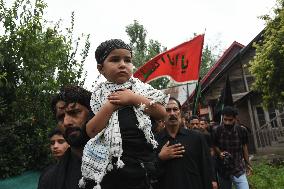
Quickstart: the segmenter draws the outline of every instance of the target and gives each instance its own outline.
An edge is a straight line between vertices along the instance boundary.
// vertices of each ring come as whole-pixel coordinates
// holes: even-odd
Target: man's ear
[[[97,68],[100,74],[103,74],[103,65],[101,64],[97,64]]]

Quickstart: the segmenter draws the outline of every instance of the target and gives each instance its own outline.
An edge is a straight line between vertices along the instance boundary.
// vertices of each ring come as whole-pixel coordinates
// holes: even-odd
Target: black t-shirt
[[[155,156],[155,155],[152,144],[148,143],[142,130],[138,128],[138,123],[136,115],[132,107],[129,106],[121,108],[118,113],[118,117],[120,129],[122,140],[122,146],[123,152],[122,157],[128,158],[132,158],[138,160],[140,160],[146,162],[152,161]]]
[[[101,185],[102,189],[149,189],[149,178],[148,176],[152,174],[148,171],[149,166],[153,167],[153,165],[156,155],[151,144],[147,143],[143,131],[138,128],[138,123],[136,115],[132,107],[128,106],[121,108],[118,112],[118,117],[120,129],[122,140],[122,148],[123,150],[122,159],[125,164],[123,168],[117,169],[115,164],[113,170],[107,173],[103,179]],[[116,160],[114,157],[114,164]],[[143,163],[143,166],[140,164]]]

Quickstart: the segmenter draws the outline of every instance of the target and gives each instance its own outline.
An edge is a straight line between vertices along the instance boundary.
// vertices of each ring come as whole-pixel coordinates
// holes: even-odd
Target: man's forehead
[[[170,100],[167,105],[167,107],[178,107],[178,105],[176,101],[172,100]]]
[[[80,110],[89,111],[87,107],[77,102],[73,103],[70,103],[66,104],[65,108],[65,112],[71,111],[77,109],[75,110]]]
[[[224,118],[227,119],[235,119],[235,117],[231,115],[224,115]]]
[[[65,108],[65,102],[61,100],[56,103],[56,108],[61,109]]]
[[[199,123],[199,120],[197,119],[194,119],[190,120],[190,123]]]
[[[74,103],[68,103],[62,102],[65,103],[60,105],[64,105],[59,107],[58,108],[57,113],[59,114],[63,114],[65,110],[66,111],[69,111],[75,109],[81,108],[83,106],[78,103],[72,102]]]
[[[71,108],[72,109],[76,107],[78,107],[78,103],[74,102],[70,103],[66,103],[65,106],[66,109],[70,109]]]

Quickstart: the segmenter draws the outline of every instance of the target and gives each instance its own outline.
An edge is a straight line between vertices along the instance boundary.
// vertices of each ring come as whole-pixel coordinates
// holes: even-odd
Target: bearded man
[[[90,103],[91,93],[81,87],[71,85],[63,88],[57,96],[57,101],[61,103],[61,108],[54,108],[57,122],[58,126],[61,130],[63,134],[65,139],[70,146],[70,148],[66,151],[64,155],[57,164],[50,169],[42,175],[39,181],[38,189],[79,189],[78,183],[82,176],[81,171],[81,165],[83,149],[89,138],[86,133],[86,123],[92,115],[91,110]],[[94,183],[89,182],[85,188],[93,188]],[[56,102],[51,102],[54,104],[59,104]]]
[[[232,189],[233,184],[238,189],[249,189],[249,185],[246,176],[251,174],[252,169],[249,161],[247,143],[248,145],[248,136],[247,129],[237,124],[236,115],[237,117],[237,110],[230,106],[226,106],[222,111],[222,124],[216,128],[216,132],[214,136],[214,148],[216,152],[218,158],[217,165],[218,178],[221,189]]]

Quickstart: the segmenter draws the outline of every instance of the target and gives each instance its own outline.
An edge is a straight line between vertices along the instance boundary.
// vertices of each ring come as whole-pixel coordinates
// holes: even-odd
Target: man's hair
[[[233,107],[231,106],[228,106],[224,107],[222,111],[222,115],[231,116],[236,117],[238,114],[237,110]]]
[[[60,130],[59,128],[56,128],[52,130],[48,133],[48,137],[49,139],[55,135],[62,135],[63,137],[63,134]]]
[[[170,96],[169,101],[172,100],[174,100],[178,105],[178,106],[181,111],[181,105],[179,101],[180,100],[175,99],[177,98],[171,97]]]
[[[188,112],[183,112],[185,111],[181,112],[181,116],[185,118],[188,118]]]
[[[203,122],[209,123],[208,119],[204,117],[199,118],[200,121],[205,121]]]
[[[91,92],[87,91],[87,90],[79,86],[71,85],[69,85],[64,87],[60,90],[59,97],[60,95],[60,100],[64,101],[67,104],[74,103],[78,103],[86,107],[87,109],[91,110],[90,104],[91,96]]]
[[[61,99],[59,94],[54,94],[56,95],[52,96],[51,101],[51,109],[53,113],[54,116],[56,116],[56,110],[57,112],[56,105],[57,103],[62,100],[63,99]]]
[[[199,121],[199,117],[197,115],[194,115],[190,116],[190,117],[188,121],[190,122],[191,120],[198,119]]]

